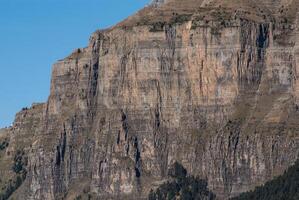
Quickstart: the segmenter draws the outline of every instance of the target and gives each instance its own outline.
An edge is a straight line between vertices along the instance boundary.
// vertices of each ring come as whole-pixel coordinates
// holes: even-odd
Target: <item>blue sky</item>
[[[51,65],[59,59],[63,58],[72,52],[75,48],[84,47],[87,45],[89,37],[96,29],[105,28],[110,26],[120,21],[138,10],[147,4],[150,0],[0,0],[0,127],[4,127],[10,125],[14,119],[15,114],[23,107],[28,107],[34,102],[45,102],[49,94],[51,70]]]

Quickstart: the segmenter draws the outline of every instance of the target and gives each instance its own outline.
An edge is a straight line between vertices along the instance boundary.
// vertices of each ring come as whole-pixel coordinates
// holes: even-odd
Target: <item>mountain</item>
[[[263,1],[247,0],[167,0],[149,5],[134,15],[110,28],[93,32],[87,47],[75,50],[71,55],[53,65],[50,95],[47,102],[34,105],[19,112],[12,126],[0,131],[0,199],[77,199],[147,199],[149,194],[173,178],[168,175],[173,163],[181,164],[193,181],[206,181],[208,190],[215,194],[217,199],[228,199],[251,190],[280,175],[297,160],[299,151],[299,85],[297,81],[299,74],[299,67],[298,0],[267,0]]]

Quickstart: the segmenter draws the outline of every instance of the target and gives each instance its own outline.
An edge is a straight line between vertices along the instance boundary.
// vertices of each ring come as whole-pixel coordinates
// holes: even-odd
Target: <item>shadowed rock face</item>
[[[298,28],[297,1],[281,1],[273,4],[237,0],[231,1],[170,0],[159,7],[148,7],[133,16],[110,29],[95,32],[91,37],[88,47],[74,51],[70,56],[53,65],[50,96],[46,103],[36,105],[17,114],[15,124],[5,131],[9,136],[10,143],[0,158],[0,166],[9,171],[8,160],[12,160],[18,149],[24,150],[28,159],[26,180],[14,194],[15,198],[38,199],[73,199],[82,193],[88,193],[94,197],[109,199],[139,199],[146,198],[151,188],[156,188],[167,179],[167,169],[176,161],[182,164],[190,174],[207,180],[209,188],[221,199],[226,199],[253,188],[280,174],[297,159],[299,149],[298,102],[299,89],[297,81],[298,51]],[[7,173],[8,178],[15,175]]]

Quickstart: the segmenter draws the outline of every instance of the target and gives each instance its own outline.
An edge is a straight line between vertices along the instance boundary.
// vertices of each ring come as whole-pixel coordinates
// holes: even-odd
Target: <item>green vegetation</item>
[[[0,142],[0,151],[4,150],[9,146],[9,142],[6,140],[2,142]]]
[[[299,198],[299,160],[297,160],[295,164],[291,167],[282,175],[278,177],[273,180],[268,182],[262,186],[258,187],[253,191],[241,194],[240,196],[230,199],[233,200],[298,200]]]
[[[91,194],[87,193],[82,192],[85,193],[77,196],[76,197],[74,200],[90,200],[94,199]]]
[[[28,107],[24,107],[23,106],[22,111],[27,111],[28,109]]]
[[[5,200],[9,199],[9,198],[13,193],[15,191],[20,187],[25,179],[25,177],[21,175],[18,175],[15,180],[9,180],[8,184],[6,184],[6,186],[2,188],[3,192],[0,193],[0,200]]]
[[[156,22],[152,24],[151,25],[149,31],[152,32],[157,32],[164,31],[164,27],[166,24],[166,22]]]
[[[173,13],[173,15],[169,22],[165,21],[161,21],[153,22],[149,24],[150,26],[149,31],[152,32],[159,32],[164,31],[165,26],[168,25],[168,26],[175,25],[180,25],[186,22],[191,20],[192,16],[191,14],[182,14],[180,15],[176,13]]]
[[[0,196],[0,200],[7,200],[22,184],[26,178],[27,172],[26,168],[25,167],[27,164],[27,159],[25,156],[25,155],[24,151],[18,150],[14,158],[14,162],[12,168],[13,172],[15,173],[15,177],[14,180],[10,179],[5,185],[5,186],[1,188]]]
[[[27,158],[23,155],[25,155],[24,151],[18,150],[14,158],[14,163],[12,168],[15,173],[18,174],[26,174],[26,170],[25,167],[27,164]]]
[[[214,194],[207,189],[207,181],[196,178],[192,176],[187,176],[187,172],[185,168],[178,163],[175,163],[171,169],[169,170],[168,175],[174,179],[173,181],[169,181],[163,184],[158,188],[154,191],[152,190],[149,195],[149,200],[170,200],[179,199],[186,200],[203,199],[207,199],[212,200],[216,198]],[[297,160],[295,164],[288,169],[283,175],[277,177],[252,191],[244,193],[237,197],[230,199],[233,200],[299,200],[299,160]]]
[[[158,188],[155,191],[151,190],[148,199],[151,200],[173,200],[178,198],[182,200],[200,200],[202,199],[213,200],[217,197],[213,193],[209,191],[207,187],[208,185],[206,181],[192,176],[187,176],[187,171],[183,166],[176,162],[169,171],[168,175],[173,178],[173,181],[170,181],[163,184]]]
[[[190,14],[181,14],[173,13],[173,17],[171,19],[170,24],[179,24],[179,25],[191,20],[192,15]]]

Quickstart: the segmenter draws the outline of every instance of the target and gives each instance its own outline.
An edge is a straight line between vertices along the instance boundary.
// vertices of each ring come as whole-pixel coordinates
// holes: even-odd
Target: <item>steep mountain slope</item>
[[[299,161],[297,161],[294,166],[292,166],[282,175],[278,177],[277,177],[273,180],[268,182],[262,186],[258,187],[253,191],[248,192],[241,195],[232,199],[233,200],[253,200],[251,199],[260,200],[264,199],[279,200],[283,199],[286,200],[295,200],[299,199]]]
[[[297,82],[299,58],[298,13],[299,0],[277,1],[213,0],[168,0],[164,4],[146,7],[135,15],[107,30],[99,30],[91,36],[88,47],[74,51],[70,56],[53,65],[50,96],[46,103],[36,105],[17,114],[15,124],[4,132],[9,138],[9,145],[0,156],[0,168],[5,169],[2,193],[8,190],[9,180],[25,174],[20,186],[14,189],[13,197],[17,199],[74,199],[80,195],[103,199],[138,199],[147,198],[150,190],[158,187],[166,181],[169,167],[176,162],[182,164],[190,174],[207,180],[208,186],[216,195],[218,199],[227,199],[249,190],[284,172],[297,158],[299,150],[299,109],[298,105],[299,87]],[[21,171],[12,169],[15,165],[20,166]]]

